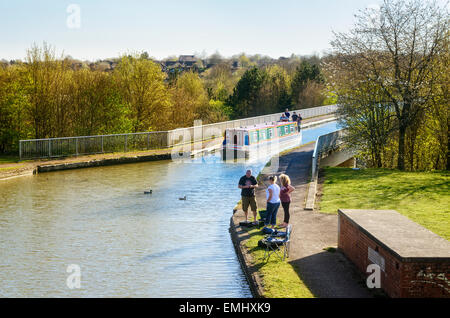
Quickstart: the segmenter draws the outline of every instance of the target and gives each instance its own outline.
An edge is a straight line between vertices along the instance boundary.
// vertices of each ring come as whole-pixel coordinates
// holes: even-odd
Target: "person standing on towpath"
[[[280,191],[280,199],[284,212],[284,220],[280,227],[287,227],[289,223],[290,217],[289,209],[291,201],[291,196],[290,194],[296,189],[291,185],[291,181],[288,175],[284,174],[280,174],[280,182],[281,186]]]
[[[277,178],[276,176],[269,177],[270,184],[266,191],[267,206],[266,209],[267,212],[265,222],[265,226],[271,225],[271,228],[274,229],[276,222],[276,218],[278,210],[280,206],[280,187],[276,184]]]
[[[253,213],[254,219],[254,224],[257,224],[257,205],[255,195],[255,190],[258,186],[258,182],[254,176],[253,177],[251,169],[247,170],[245,175],[241,177],[239,181],[238,186],[242,191],[241,192],[242,204],[242,208],[245,214],[245,219],[248,223],[248,207],[250,207]]]

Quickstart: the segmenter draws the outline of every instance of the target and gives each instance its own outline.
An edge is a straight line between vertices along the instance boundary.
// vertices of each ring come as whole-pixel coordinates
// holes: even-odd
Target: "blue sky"
[[[146,51],[153,57],[162,58],[172,55],[202,53],[211,54],[218,50],[224,57],[240,53],[269,55],[275,58],[292,54],[304,54],[321,53],[329,48],[332,37],[332,31],[347,31],[354,22],[354,15],[358,10],[374,4],[380,4],[379,0],[192,0],[141,1],[135,0],[122,1],[116,0],[74,0],[70,1],[52,0],[29,1],[23,0],[0,0],[0,59],[24,59],[27,50],[33,43],[40,44],[44,41],[54,46],[59,54],[63,52],[76,58],[93,60],[117,56],[122,53],[137,51]],[[66,21],[70,14],[65,11],[70,4],[77,4],[80,9],[81,28],[72,29],[67,27]]]

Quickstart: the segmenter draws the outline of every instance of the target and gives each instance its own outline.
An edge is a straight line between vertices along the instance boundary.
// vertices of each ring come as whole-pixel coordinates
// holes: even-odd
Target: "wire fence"
[[[52,158],[106,153],[140,151],[171,148],[196,142],[206,141],[212,139],[222,137],[227,128],[233,128],[242,127],[276,121],[278,121],[282,112],[279,113],[211,124],[202,125],[200,120],[195,122],[193,127],[176,129],[169,131],[147,132],[122,134],[87,136],[68,137],[22,140],[19,141],[19,154],[20,160],[29,159]],[[337,105],[322,106],[294,111],[301,115],[304,119],[333,113],[337,110]]]

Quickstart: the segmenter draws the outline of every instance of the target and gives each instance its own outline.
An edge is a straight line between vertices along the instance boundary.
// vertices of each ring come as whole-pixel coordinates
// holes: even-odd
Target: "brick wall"
[[[356,225],[344,215],[339,214],[339,226],[338,247],[357,267],[360,271],[368,276],[371,273],[366,273],[368,265],[375,263],[379,263],[381,270],[381,288],[391,297],[438,297],[450,298],[450,262],[423,258],[404,259],[400,256],[396,255],[380,242],[378,242],[367,235]],[[369,252],[371,260],[369,258]]]

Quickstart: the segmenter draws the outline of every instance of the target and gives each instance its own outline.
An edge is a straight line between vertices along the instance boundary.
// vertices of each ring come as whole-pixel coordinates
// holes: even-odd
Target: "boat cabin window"
[[[234,145],[237,145],[238,143],[238,139],[237,135],[234,135]]]

